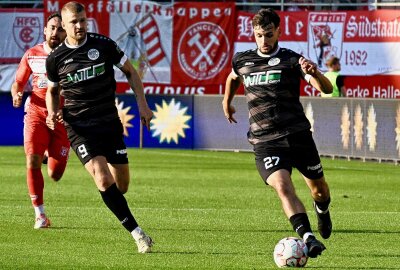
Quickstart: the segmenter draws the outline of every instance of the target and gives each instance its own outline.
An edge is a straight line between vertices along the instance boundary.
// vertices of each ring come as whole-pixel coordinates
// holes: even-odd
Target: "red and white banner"
[[[0,64],[13,63],[18,63],[26,50],[31,47],[43,41],[44,37],[43,33],[44,29],[43,20],[43,11],[38,9],[16,9],[11,12],[10,9],[0,9],[0,18],[1,23],[0,32],[0,55]]]
[[[110,31],[109,35],[121,48],[130,59],[139,73],[144,83],[154,83],[167,84],[171,83],[171,55],[172,51],[173,15],[173,7],[170,5],[161,5],[153,2],[145,1],[125,1],[123,2],[115,2],[112,10],[109,11],[110,15],[110,19],[109,23]],[[115,74],[118,82],[126,81],[125,77],[120,71]]]
[[[234,52],[252,49],[256,46],[253,35],[251,21],[254,14],[237,10],[233,2],[214,3],[206,2],[178,2],[173,5],[163,5],[148,1],[114,1],[88,0],[84,2],[86,7],[90,32],[96,32],[112,37],[127,55],[138,71],[144,83],[146,94],[222,94],[225,80],[231,69],[231,58]],[[397,47],[400,41],[400,21],[397,10],[377,10],[375,11],[305,12],[280,12],[282,34],[280,40],[280,46],[289,48],[320,64],[321,72],[326,70],[324,63],[329,56],[336,55],[341,59],[342,69],[341,74],[346,76],[345,85],[349,97],[400,98],[400,51]],[[0,9],[2,26],[0,30],[0,35],[7,38],[0,39],[0,69],[2,73],[0,77],[0,90],[9,91],[10,85],[10,78],[25,50],[43,40],[44,20],[52,13],[59,10],[68,0],[44,0],[44,10],[32,9]],[[118,91],[124,92],[129,88],[122,73],[117,70]],[[318,92],[303,83],[302,95],[318,96]]]
[[[341,74],[345,76],[345,84],[348,97],[395,98],[400,98],[400,50],[398,49],[400,40],[400,21],[398,12],[394,10],[379,10],[375,11],[321,12],[280,12],[282,33],[279,44],[301,54],[319,64],[322,72],[326,71],[325,60],[333,55],[341,59]],[[237,39],[235,43],[235,52],[256,48],[251,24],[251,20],[254,14],[245,12],[239,12],[237,23]],[[319,96],[320,94],[317,90],[302,82],[301,94],[305,96]]]
[[[171,57],[173,22],[173,7],[170,5],[161,5],[154,2],[146,1],[113,1],[89,0],[84,2],[89,23],[89,32],[95,32],[108,36],[114,40],[125,53],[138,71],[143,81],[149,83],[160,83],[167,84],[171,83]],[[49,0],[44,2],[45,14],[46,16],[61,9],[61,7],[70,0],[59,0],[53,1]],[[116,78],[117,82],[126,82],[126,77],[118,70],[116,70]]]
[[[192,2],[193,3],[181,2],[174,5],[175,12],[174,23],[174,32],[173,37],[174,43],[172,64],[173,82],[180,84],[221,84],[221,78],[225,78],[229,73],[231,69],[231,60],[233,52],[233,46],[235,31],[235,27],[231,27],[236,23],[235,2],[214,3]]]
[[[341,59],[341,74],[358,76],[387,74],[394,75],[400,75],[400,52],[398,48],[400,40],[400,20],[398,11],[392,10],[378,10],[376,11],[317,12],[280,12],[282,34],[280,38],[280,46],[289,48],[320,64],[321,70],[326,70],[325,63],[328,58],[333,55]],[[255,47],[251,24],[253,13],[239,12],[238,19],[238,30],[235,51],[242,51]]]
[[[96,26],[93,30],[111,37],[129,57],[141,76],[144,83],[151,89],[154,84],[170,85],[169,88],[162,86],[158,87],[164,89],[173,89],[176,94],[180,92],[176,85],[188,85],[195,88],[195,94],[214,94],[220,92],[221,78],[225,77],[231,71],[230,63],[233,52],[235,29],[235,2],[225,3],[213,3],[183,2],[173,5],[162,5],[148,1],[125,1],[117,2],[94,0],[85,1],[88,19]],[[45,16],[59,9],[69,0],[45,1]],[[122,73],[117,70],[116,75],[117,82],[125,82],[126,79]],[[211,92],[202,89],[206,85],[213,85]],[[117,89],[123,89],[126,87],[122,86]],[[189,91],[181,91],[185,93]]]

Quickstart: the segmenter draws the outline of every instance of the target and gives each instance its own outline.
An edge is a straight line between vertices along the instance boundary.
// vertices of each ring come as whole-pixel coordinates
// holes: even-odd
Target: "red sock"
[[[27,183],[28,189],[32,203],[33,206],[39,206],[43,204],[43,198],[44,180],[43,175],[41,171],[41,169],[36,169],[28,168],[27,171]]]

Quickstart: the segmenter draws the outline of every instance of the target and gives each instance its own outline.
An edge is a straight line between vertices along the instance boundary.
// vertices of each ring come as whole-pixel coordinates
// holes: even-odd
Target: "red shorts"
[[[37,112],[30,111],[24,116],[24,142],[25,154],[28,155],[37,154],[42,156],[47,149],[48,153],[48,156],[53,158],[59,161],[67,161],[70,147],[70,145],[64,125],[59,123],[56,126],[55,130],[51,130],[47,127],[46,123],[45,114]]]

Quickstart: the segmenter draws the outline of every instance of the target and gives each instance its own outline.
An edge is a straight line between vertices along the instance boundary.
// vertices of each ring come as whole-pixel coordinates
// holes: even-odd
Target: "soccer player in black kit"
[[[233,69],[227,78],[225,88],[225,93],[222,105],[225,116],[230,123],[237,123],[233,115],[236,109],[230,104],[240,84],[244,84],[246,100],[248,105],[250,126],[247,138],[254,148],[256,166],[263,180],[275,190],[281,201],[282,207],[293,228],[305,242],[308,248],[308,256],[314,258],[321,254],[325,247],[314,235],[304,206],[296,194],[291,177],[292,166],[299,170],[310,190],[318,220],[318,230],[323,239],[329,238],[332,230],[332,225],[329,212],[330,196],[329,188],[325,180],[319,156],[310,130],[311,126],[304,113],[300,100],[300,80],[304,79],[315,88],[325,93],[332,93],[332,86],[328,79],[318,70],[316,64],[308,60],[291,50],[279,47],[278,40],[281,33],[279,16],[273,9],[261,9],[254,17],[252,22],[257,48],[235,54],[232,61]]]
[[[125,74],[129,84],[135,93],[136,98],[142,123],[148,128],[153,115],[146,101],[142,83],[136,71],[126,56],[112,40],[99,34],[87,33],[87,19],[84,6],[76,2],[67,2],[62,9],[62,25],[68,35],[64,42],[50,53],[46,61],[48,80],[48,88],[46,98],[46,103],[48,111],[46,122],[49,128],[53,129],[57,123],[56,114],[59,107],[59,94],[66,98],[63,110],[63,120],[73,149],[82,163],[93,178],[104,202],[135,239],[139,253],[146,253],[151,252],[153,241],[138,225],[130,210],[123,194],[128,191],[129,181],[129,171],[127,151],[123,138],[123,129],[115,103],[116,82],[114,76],[113,66],[117,67]]]

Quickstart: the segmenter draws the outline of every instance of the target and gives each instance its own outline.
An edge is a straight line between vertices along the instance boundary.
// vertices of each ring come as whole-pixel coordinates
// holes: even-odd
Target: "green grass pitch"
[[[276,269],[272,256],[274,245],[283,237],[296,236],[282,211],[276,194],[262,182],[256,170],[252,153],[215,152],[207,151],[147,149],[129,149],[129,154],[132,179],[126,198],[141,227],[152,236],[156,243],[153,254],[138,254],[134,241],[103,203],[94,183],[72,152],[65,175],[59,183],[52,182],[45,173],[45,207],[53,226],[46,230],[33,230],[33,212],[27,192],[25,177],[25,159],[22,147],[1,147],[0,152],[0,269]],[[330,239],[323,241],[328,249],[316,259],[309,259],[306,267],[310,269],[400,269],[400,180],[399,167],[391,163],[382,164],[369,162],[323,159],[325,174],[330,186],[332,198],[331,211],[335,231]],[[317,235],[316,220],[308,191],[298,172],[294,170],[293,177],[299,195],[305,204],[314,230]]]

